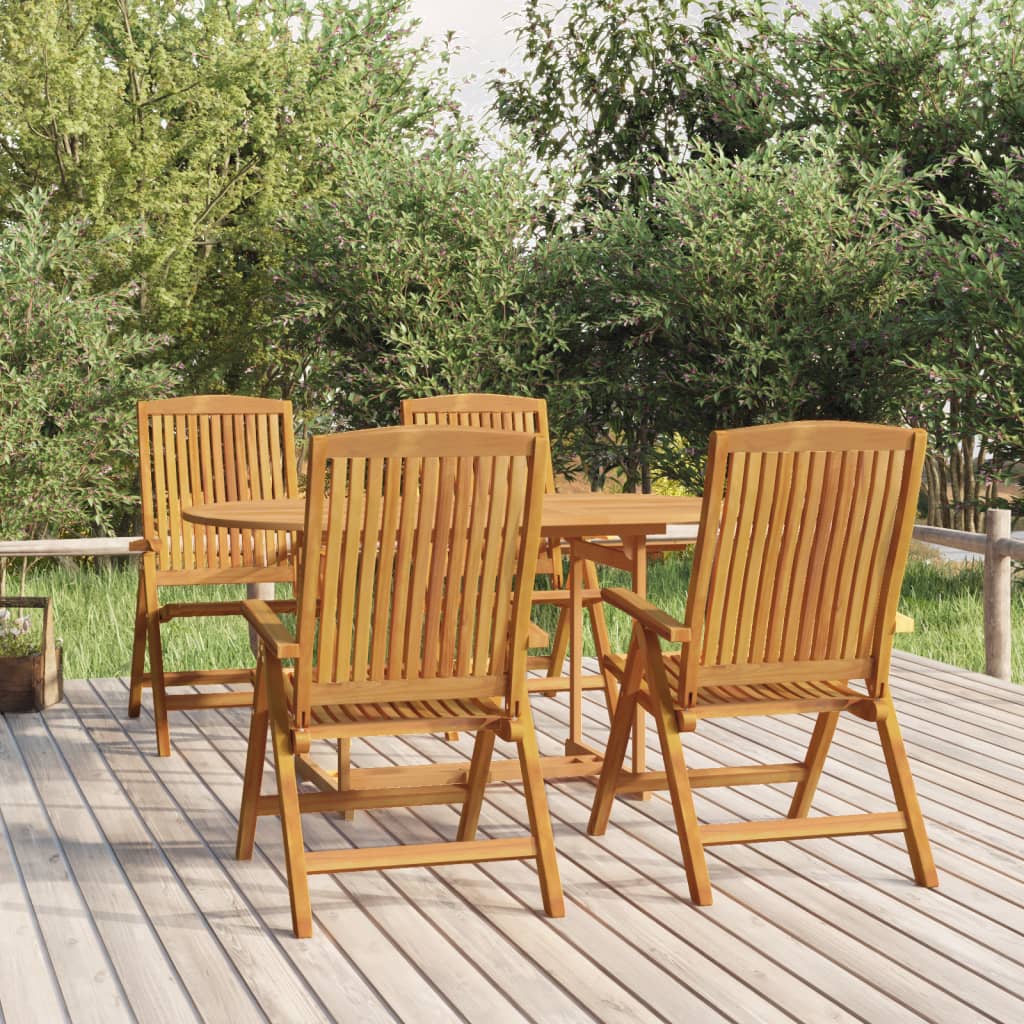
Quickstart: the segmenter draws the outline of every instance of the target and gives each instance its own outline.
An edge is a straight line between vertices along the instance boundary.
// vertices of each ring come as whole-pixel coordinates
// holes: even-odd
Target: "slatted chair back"
[[[684,624],[649,604],[609,590],[606,597],[634,618],[634,637],[588,828],[593,836],[605,832],[616,792],[668,788],[691,898],[699,906],[713,902],[705,848],[712,845],[902,832],[917,884],[934,888],[938,878],[888,682],[892,638],[897,626],[897,600],[907,557],[926,446],[924,431],[856,423],[802,422],[723,431],[712,434],[697,544]],[[704,718],[801,714],[817,713],[803,760],[687,769],[682,740]],[[895,804],[894,811],[812,816],[813,799],[841,716],[845,712],[876,725]],[[693,798],[693,787],[796,783],[786,817],[701,824]],[[621,769],[637,706],[656,717],[665,772],[625,778]],[[662,651],[661,639],[683,644],[680,654]]]
[[[293,572],[287,534],[253,530],[219,529],[184,522],[181,513],[193,504],[216,501],[273,499],[298,496],[298,488],[291,402],[240,396],[207,395],[139,402],[138,417],[143,531],[156,542],[157,583],[198,583],[237,580],[243,582],[290,580]]]
[[[406,425],[468,427],[537,434],[546,440],[549,453],[543,469],[545,493],[555,493],[554,475],[550,454],[550,441],[547,405],[545,399],[489,393],[465,393],[403,400],[401,404],[401,422]],[[565,689],[569,681],[562,674],[569,637],[568,603],[561,600],[565,593],[564,557],[567,553],[556,539],[542,538],[537,561],[537,573],[548,578],[550,589],[535,590],[534,601],[537,605],[562,603],[553,636],[549,642],[538,641],[538,647],[550,646],[549,653],[529,658],[529,668],[543,673],[543,678],[536,681],[534,688],[552,695]],[[601,650],[607,650],[607,631],[600,602],[589,601],[587,605],[596,644]],[[591,563],[585,569],[588,583],[596,588],[596,571]]]
[[[485,393],[478,394],[468,393],[406,399],[401,402],[401,422],[405,425],[436,425],[468,427],[539,434],[550,444],[549,423],[545,399]],[[544,486],[547,493],[554,493],[555,489],[552,465],[549,457],[545,470]]]
[[[802,681],[866,679],[870,697],[881,697],[888,674],[893,623],[911,535],[926,444],[924,431],[875,425],[833,422],[809,422],[717,431],[711,438],[700,529],[687,603],[686,624],[693,631],[678,697],[683,709],[695,707],[698,685],[732,686],[734,699],[743,700],[743,687],[774,683],[790,684],[792,697],[800,698]]]
[[[398,427],[313,438],[309,470],[304,554],[296,628],[300,649],[317,653],[298,662],[294,714],[299,729],[311,722],[311,701],[319,705],[379,700],[432,702],[442,716],[444,700],[499,696],[513,715],[526,698],[526,644],[532,583],[540,535],[547,444],[544,436],[467,429]]]

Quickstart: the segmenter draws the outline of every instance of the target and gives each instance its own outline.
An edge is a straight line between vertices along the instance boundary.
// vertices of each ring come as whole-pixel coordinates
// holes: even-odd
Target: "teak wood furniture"
[[[485,393],[463,393],[402,400],[400,410],[401,423],[408,425],[469,427],[541,434],[547,441],[550,454],[550,438],[546,400],[537,398]],[[538,638],[539,647],[550,645],[549,655],[529,657],[529,668],[544,671],[548,679],[531,679],[531,689],[551,694],[568,689],[570,682],[561,672],[569,642],[569,593],[565,586],[563,544],[558,536],[544,536],[538,558],[537,573],[550,579],[551,587],[535,591],[534,604],[551,604],[560,608],[554,638]],[[607,630],[593,564],[584,565],[586,583],[593,593],[584,601],[596,647],[601,652],[608,650]],[[550,458],[544,472],[546,493],[555,493],[553,468]]]
[[[903,833],[917,884],[930,887],[939,884],[888,684],[892,639],[898,620],[896,607],[912,529],[926,443],[924,431],[855,423],[805,422],[715,432],[711,439],[699,533],[683,624],[625,589],[604,590],[605,600],[634,617],[633,641],[621,672],[623,681],[588,829],[593,836],[605,832],[615,794],[658,788],[670,792],[691,897],[696,904],[710,905],[712,896],[704,849],[708,845],[883,832]],[[707,718],[810,713],[817,716],[806,757],[802,762],[691,770],[686,768],[681,737]],[[876,723],[897,809],[892,812],[810,817],[813,796],[841,712]],[[693,787],[796,782],[788,817],[771,821],[701,824],[695,816]],[[666,771],[636,776],[620,771],[637,705],[651,713],[657,724]],[[678,652],[662,651],[661,641],[682,644]]]
[[[663,533],[669,523],[695,524],[702,510],[700,498],[637,494],[544,494],[541,535],[569,540],[600,535],[617,535],[636,552],[636,578],[643,582],[645,536]],[[542,757],[545,778],[569,778],[595,774],[600,770],[602,755],[582,741],[582,689],[606,686],[606,677],[582,675],[582,602],[588,595],[580,565],[573,563],[570,575],[570,603],[576,610],[570,623],[576,623],[570,650],[570,734],[565,744],[566,756]],[[188,521],[218,529],[266,530],[303,535],[307,527],[305,502],[298,499],[283,500],[216,502],[192,506],[182,514]],[[299,770],[303,777],[332,793],[338,789],[373,790],[385,785],[395,770],[388,768],[348,769],[343,740],[339,742],[339,772],[327,772],[308,759],[300,759]],[[433,774],[438,787],[436,803],[458,800],[461,794],[455,785],[464,769],[456,765],[440,765],[416,770],[425,776]],[[494,763],[491,779],[518,779],[518,764],[512,760]],[[528,688],[546,687],[548,680],[529,679]],[[613,656],[605,656],[613,671],[618,663]]]
[[[461,429],[393,427],[313,438],[312,443],[294,637],[265,602],[247,600],[244,613],[259,635],[261,647],[238,833],[237,857],[251,858],[258,814],[273,813],[281,816],[294,931],[299,938],[312,934],[308,873],[523,858],[536,859],[545,912],[556,917],[565,912],[526,681],[531,592],[540,540],[546,444],[541,436]],[[346,794],[298,794],[296,764],[313,740],[441,732],[453,729],[477,733],[469,775],[457,785],[463,804],[456,841],[393,847],[305,852],[300,813],[344,806]],[[497,736],[517,744],[531,833],[523,838],[474,839]],[[348,799],[350,806],[396,806],[423,801],[423,783],[415,770],[407,770],[406,784]],[[271,733],[277,795],[260,796],[268,727]],[[294,658],[293,670],[281,663]]]
[[[564,578],[564,536],[549,534],[544,541],[538,562],[538,573],[548,575],[553,587],[535,592],[534,604],[554,604],[560,609],[549,655],[531,657],[529,667],[546,672],[546,678],[532,678],[530,690],[551,695],[568,690],[571,696],[570,734],[565,753],[591,757],[595,752],[581,742],[582,689],[604,688],[610,714],[614,711],[618,683],[608,667],[611,654],[595,563],[607,564],[630,572],[635,592],[645,596],[648,553],[680,550],[693,542],[688,539],[662,539],[649,544],[646,534],[635,531],[629,535],[603,536],[604,530],[585,541],[577,532],[572,554],[573,571],[579,574],[567,591]],[[483,393],[465,393],[402,400],[401,421],[408,424],[461,426],[541,433],[550,442],[546,400],[537,398]],[[596,675],[582,675],[582,609],[587,610],[600,672]],[[646,754],[643,715],[638,713],[633,746],[633,770],[644,771]],[[553,468],[549,461],[545,484],[548,493],[555,493]],[[570,677],[562,674],[567,645],[571,644]]]
[[[143,688],[151,685],[159,755],[170,755],[168,711],[250,704],[252,691],[167,695],[166,687],[252,682],[253,668],[170,672],[165,671],[160,625],[183,616],[241,615],[242,601],[160,603],[159,588],[200,584],[262,584],[294,581],[293,537],[284,531],[197,525],[185,517],[195,502],[291,498],[298,494],[291,402],[238,396],[204,395],[138,403],[138,420],[143,534],[148,547],[141,559],[131,670],[129,716],[139,715]],[[149,672],[144,671],[148,644]]]

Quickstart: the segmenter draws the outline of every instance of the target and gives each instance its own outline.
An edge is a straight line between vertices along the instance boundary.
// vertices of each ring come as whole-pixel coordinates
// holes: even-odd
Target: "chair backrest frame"
[[[893,626],[913,526],[927,439],[924,430],[837,421],[807,421],[713,432],[711,436],[699,532],[684,619],[693,637],[685,649],[678,699],[683,710],[696,706],[698,686],[715,683],[733,686],[809,681],[865,679],[870,697],[882,698],[887,684]]]
[[[215,582],[219,580],[290,580],[292,573],[291,541],[287,534],[255,530],[219,529],[191,524],[182,518],[182,512],[195,503],[215,501],[295,497],[299,495],[292,410],[290,401],[230,395],[199,395],[139,402],[137,408],[143,533],[155,543],[158,581],[163,584]]]
[[[549,448],[548,459],[545,469],[545,493],[555,493],[553,468],[550,457],[550,438],[547,405],[545,399],[492,393],[459,393],[402,400],[400,408],[401,424],[408,425],[467,427],[541,434]]]
[[[540,537],[547,443],[542,435],[459,428],[391,427],[314,437],[311,444],[303,552],[296,627],[301,656],[296,667],[294,711],[297,729],[309,727],[313,694],[334,704],[504,696],[506,712],[515,718],[527,697],[526,664],[530,603]]]

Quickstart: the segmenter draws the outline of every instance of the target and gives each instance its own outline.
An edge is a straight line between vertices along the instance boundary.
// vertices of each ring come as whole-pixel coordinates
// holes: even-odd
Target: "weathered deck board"
[[[0,718],[0,1019],[10,1024],[78,1020],[464,1021],[498,1024],[532,1021],[927,1022],[1024,1021],[1024,689],[899,653],[894,660],[894,691],[940,874],[939,890],[915,888],[900,836],[880,836],[716,848],[708,852],[716,903],[700,911],[689,905],[669,804],[663,799],[617,801],[607,836],[594,840],[585,834],[593,787],[586,780],[551,784],[549,794],[569,913],[559,921],[542,916],[533,867],[515,862],[312,878],[315,936],[306,942],[292,939],[277,821],[261,819],[253,861],[237,863],[232,855],[247,723],[244,708],[183,714],[170,760],[156,758],[151,719],[128,720],[123,680],[71,681],[64,704],[39,715]],[[847,813],[890,806],[874,730],[853,720],[838,732],[814,808],[822,812]],[[800,756],[810,723],[753,718],[706,724],[687,741],[693,766]],[[309,845],[452,838],[458,820],[451,806],[308,819]],[[698,791],[698,812],[708,822],[776,814],[786,809],[788,786]],[[469,742],[429,738],[376,740],[356,751],[363,765],[465,757]],[[491,786],[480,826],[491,835],[516,834],[526,825],[521,790]],[[535,708],[543,751],[558,753],[567,728],[565,701],[537,698]],[[596,693],[585,703],[585,729],[592,742],[603,742],[608,718]]]

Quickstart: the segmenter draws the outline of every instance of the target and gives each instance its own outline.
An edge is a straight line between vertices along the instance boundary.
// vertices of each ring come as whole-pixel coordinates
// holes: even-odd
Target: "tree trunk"
[[[943,526],[942,513],[943,506],[940,467],[937,456],[933,452],[928,454],[925,466],[924,482],[927,504],[927,521],[929,526]]]

